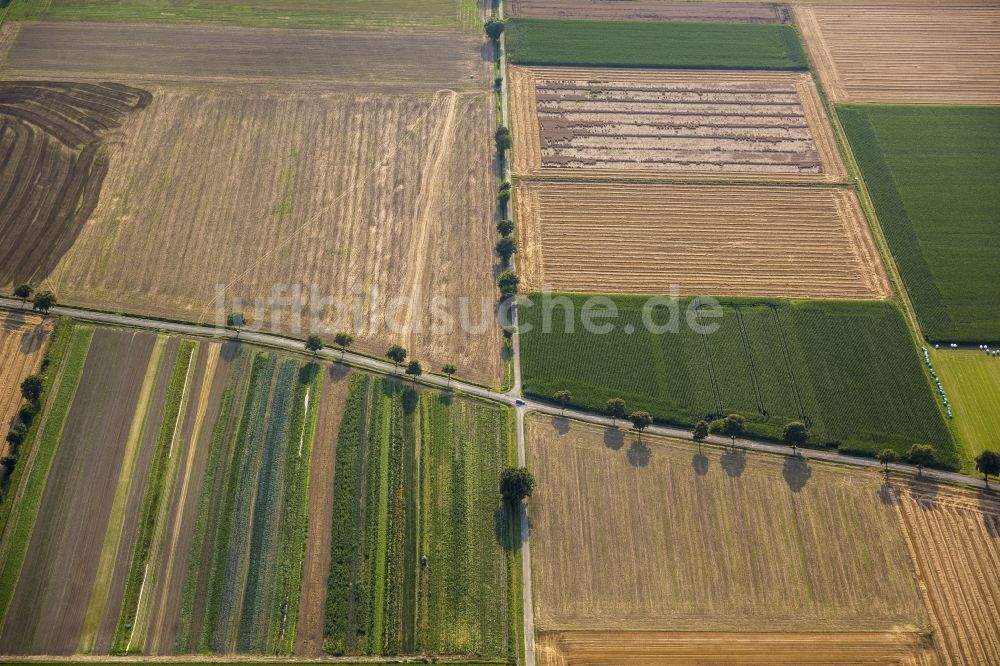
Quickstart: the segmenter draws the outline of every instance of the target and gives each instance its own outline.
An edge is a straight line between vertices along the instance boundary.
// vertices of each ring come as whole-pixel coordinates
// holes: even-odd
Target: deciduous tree
[[[57,300],[54,294],[50,291],[43,291],[35,294],[33,301],[33,309],[44,313],[48,313],[50,309],[57,304]]]
[[[412,376],[414,379],[419,376],[423,374],[423,369],[421,363],[417,360],[414,359],[409,362],[405,370],[405,374]]]
[[[899,457],[896,451],[890,448],[886,448],[879,451],[876,455],[877,459],[882,465],[887,476],[889,471],[888,465],[893,462],[897,461]]]
[[[386,353],[386,357],[393,362],[395,371],[397,371],[400,364],[404,362],[407,356],[407,350],[399,345],[392,345]]]
[[[605,413],[613,419],[613,424],[617,427],[617,418],[625,418],[628,414],[626,407],[626,402],[620,398],[612,398],[607,400],[605,408]]]
[[[341,357],[343,361],[347,348],[351,346],[353,342],[353,336],[345,332],[338,332],[334,337],[334,343],[340,348],[342,353]]]
[[[34,290],[32,286],[28,284],[22,284],[15,288],[14,293],[15,297],[21,299],[22,305],[22,309],[27,301],[26,300],[30,297]]]
[[[649,412],[643,411],[635,411],[630,414],[629,418],[632,424],[632,427],[641,434],[642,432],[652,424],[653,420]]]
[[[553,398],[560,404],[562,412],[565,413],[565,408],[568,402],[572,401],[572,395],[569,390],[563,389],[564,390],[559,390],[554,393]]]
[[[305,344],[305,350],[315,353],[319,351],[323,348],[323,343],[321,338],[317,335],[311,335],[306,338]]]
[[[936,459],[935,449],[930,444],[914,444],[910,449],[907,455],[907,462],[916,466],[918,470],[918,476],[922,476],[922,471],[923,467],[933,464]]]
[[[524,467],[508,467],[502,471],[500,482],[500,492],[502,497],[513,506],[519,503],[524,499],[532,495],[535,484],[535,479],[529,470]]]
[[[798,421],[788,422],[784,428],[782,438],[784,442],[792,447],[793,452],[795,456],[797,447],[805,443],[808,438],[808,429],[804,423]]]
[[[745,419],[742,415],[733,413],[729,415],[723,420],[722,431],[725,435],[730,436],[734,447],[736,438],[744,434],[746,430],[746,423]]]
[[[978,455],[975,459],[977,470],[984,475],[984,481],[989,488],[989,476],[1000,476],[1000,453],[990,450],[985,450]]]
[[[709,426],[708,422],[704,420],[699,420],[694,427],[692,433],[694,441],[701,442],[705,440],[709,433]]]

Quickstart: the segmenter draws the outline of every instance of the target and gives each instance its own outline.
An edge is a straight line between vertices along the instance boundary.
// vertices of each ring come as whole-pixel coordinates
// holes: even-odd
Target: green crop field
[[[395,0],[99,0],[13,0],[8,18],[12,20],[49,19],[118,22],[178,22],[302,28],[374,29],[469,30],[477,29],[480,24],[475,0],[413,0],[401,3]]]
[[[253,356],[249,380],[242,405],[232,403],[232,397],[223,401],[223,417],[218,421],[209,456],[206,484],[203,488],[194,546],[186,580],[177,645],[178,651],[201,651],[282,654],[293,653],[307,518],[306,496],[309,471],[311,437],[303,433],[310,432],[316,415],[306,412],[305,393],[318,391],[318,373],[298,361],[258,351]],[[235,376],[228,396],[232,396],[243,380]],[[238,416],[235,438],[225,436]]]
[[[809,66],[796,30],[792,26],[742,24],[519,19],[507,21],[506,41],[509,61],[514,64],[634,67],[713,68],[779,70],[806,70]]]
[[[497,482],[508,455],[509,429],[507,412],[500,407],[430,391],[418,391],[395,380],[358,375],[353,378],[338,440],[334,493],[333,538],[327,600],[324,651],[333,654],[405,654],[476,655],[505,659],[515,654],[510,611],[513,589],[509,518],[498,510]]]
[[[985,342],[1000,341],[1000,191],[1000,151],[1000,109],[989,107],[901,106],[849,106],[838,107],[838,112],[860,166],[893,255],[899,267],[925,336],[932,341]]]
[[[993,357],[982,351],[959,349],[931,350],[931,359],[954,411],[952,423],[964,453],[963,471],[975,474],[974,457],[986,449],[1000,451],[1000,391],[1000,358]]]
[[[810,424],[811,444],[837,446],[844,452],[872,453],[887,446],[902,452],[915,442],[933,443],[942,466],[957,467],[957,454],[900,311],[893,304],[878,302],[793,302],[732,299],[723,303],[722,318],[704,320],[720,324],[716,332],[700,336],[683,322],[690,300],[680,301],[681,322],[676,333],[650,333],[642,322],[643,297],[615,297],[620,317],[612,320],[615,330],[605,335],[585,332],[579,310],[587,295],[568,296],[573,309],[574,332],[565,332],[565,305],[550,309],[553,325],[547,327],[540,296],[534,295],[532,307],[522,307],[521,323],[534,329],[522,334],[521,348],[525,391],[549,399],[557,390],[570,389],[575,405],[601,410],[608,398],[623,397],[630,410],[647,410],[659,420],[684,425],[734,412],[743,413],[753,434],[776,439],[787,421],[801,419]],[[654,322],[666,323],[666,307],[652,314]]]

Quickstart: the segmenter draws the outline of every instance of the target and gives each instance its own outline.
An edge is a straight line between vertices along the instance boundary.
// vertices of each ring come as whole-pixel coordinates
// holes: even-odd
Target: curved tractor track
[[[153,96],[146,91],[114,83],[87,84],[25,81],[21,82],[0,82],[0,234],[6,241],[0,249],[0,286],[46,276],[73,243],[80,230],[96,206],[108,163],[103,148],[103,133],[121,126],[127,114],[149,106]]]

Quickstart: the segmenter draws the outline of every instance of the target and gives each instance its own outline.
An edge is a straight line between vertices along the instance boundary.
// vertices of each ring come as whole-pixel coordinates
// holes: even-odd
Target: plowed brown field
[[[521,182],[514,197],[520,237],[519,270],[525,289],[596,293],[670,293],[676,287],[681,295],[713,294],[823,298],[883,299],[891,293],[887,279],[864,217],[852,192],[846,189],[789,187]]]
[[[513,171],[520,176],[579,176],[614,178],[729,178],[840,182],[847,178],[826,115],[809,74],[773,72],[753,73],[545,68],[510,68],[514,136]]]
[[[921,588],[934,628],[934,644],[941,662],[947,664],[994,664],[1000,652],[1000,588],[996,583],[1000,575],[1000,501],[996,494],[979,494],[920,483],[908,485],[897,483],[894,488],[905,535],[917,568]]]
[[[312,331],[330,338],[337,329],[352,331],[361,350],[381,356],[392,343],[403,343],[414,356],[433,366],[454,361],[465,376],[487,383],[500,381],[500,331],[488,324],[484,331],[460,330],[459,298],[469,297],[473,314],[495,302],[492,208],[494,182],[489,161],[492,126],[491,99],[486,94],[449,92],[404,95],[316,93],[239,95],[195,93],[163,89],[151,107],[128,122],[109,149],[110,167],[100,204],[78,240],[48,280],[63,302],[211,322],[230,309],[242,309],[248,318],[301,337]],[[431,298],[439,297],[454,326],[436,328]],[[267,301],[276,296],[278,314],[273,317]],[[400,298],[413,300],[414,310],[394,302]],[[302,305],[294,296],[295,285],[301,288]],[[217,299],[217,286],[227,298]]]
[[[0,239],[0,285],[10,285],[44,277],[70,247],[97,204],[108,163],[102,147],[104,132],[118,127],[129,113],[144,108],[152,99],[148,92],[114,83],[88,84],[26,81],[0,83]]]
[[[6,78],[68,77],[77,80],[129,80],[160,84],[170,81],[186,85],[193,81],[208,83],[215,87],[261,82],[284,87],[297,84],[326,82],[385,90],[395,88],[434,90],[441,88],[483,90],[488,74],[483,61],[483,41],[481,37],[454,33],[405,33],[342,32],[323,30],[243,28],[169,24],[145,24],[53,22],[24,23],[6,60]]]
[[[628,666],[674,664],[849,664],[918,665],[935,663],[933,653],[918,635],[902,632],[776,632],[690,632],[568,631],[542,632],[536,643],[537,663],[541,666],[604,665]]]
[[[616,20],[651,20],[711,22],[758,23],[786,23],[790,21],[790,11],[780,4],[750,4],[734,2],[700,2],[661,0],[635,0],[627,2],[620,0],[510,0],[509,5],[510,16],[518,17]]]
[[[795,6],[795,18],[827,94],[836,102],[1000,104],[1000,7],[947,6],[927,7],[872,5]]]
[[[577,629],[770,632],[774,631],[899,632],[910,636],[929,627],[894,505],[881,500],[882,474],[777,456],[744,453],[643,435],[641,441],[633,434],[539,415],[528,417],[529,464],[537,479],[537,490],[530,503],[535,621],[540,631]]]
[[[52,329],[51,320],[45,320],[37,315],[9,312],[0,314],[0,429],[5,432],[23,401],[20,390],[20,384],[29,375],[37,371],[45,352],[46,342]],[[0,450],[7,448],[5,443],[0,446]]]

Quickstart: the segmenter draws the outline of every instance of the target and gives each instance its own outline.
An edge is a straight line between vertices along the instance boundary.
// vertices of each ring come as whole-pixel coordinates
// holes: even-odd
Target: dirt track
[[[790,11],[780,4],[753,4],[730,2],[699,2],[660,0],[635,0],[628,2],[617,0],[509,0],[509,15],[517,17],[575,19],[685,21],[702,22],[767,23],[790,23]]]
[[[668,294],[673,286],[683,295],[709,294],[829,298],[883,299],[891,292],[866,222],[853,193],[847,189],[790,187],[543,183],[525,181],[519,185],[515,199],[520,239],[519,270],[526,291],[550,288],[559,292]]]
[[[510,73],[512,96],[512,122],[515,139],[513,171],[518,176],[551,176],[643,178],[731,178],[791,181],[843,181],[847,178],[827,118],[809,74],[798,73],[619,70],[511,67]]]
[[[256,81],[285,86],[321,82],[373,87],[383,90],[395,88],[483,90],[489,73],[483,56],[484,38],[454,33],[385,33],[287,29],[216,27],[170,24],[122,24],[41,22],[24,24],[6,61],[6,78],[51,78],[57,76],[80,80],[142,81],[159,84],[174,81],[182,85],[198,82],[220,85],[243,85]]]
[[[837,102],[980,104],[1000,104],[1000,7],[949,6],[929,7],[832,4],[828,6],[795,6],[796,20],[826,92]]]

